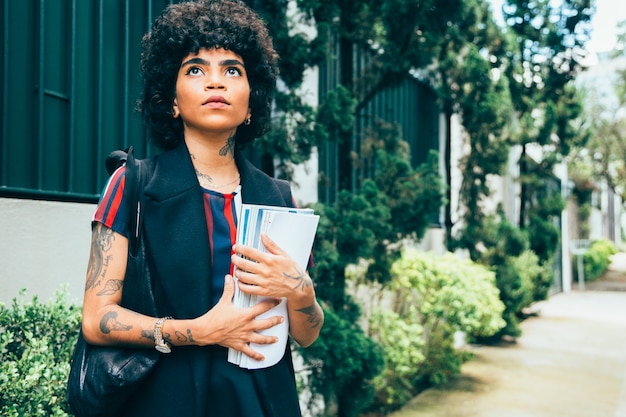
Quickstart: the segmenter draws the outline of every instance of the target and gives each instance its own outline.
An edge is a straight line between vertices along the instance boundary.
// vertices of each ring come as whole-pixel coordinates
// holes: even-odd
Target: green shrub
[[[592,281],[600,277],[608,268],[611,262],[611,256],[617,252],[617,249],[611,240],[604,239],[599,239],[591,242],[589,249],[583,256],[583,268],[585,281]],[[576,277],[578,273],[578,264],[576,256],[573,256],[573,269],[574,277]]]
[[[371,380],[383,370],[383,354],[380,346],[366,335],[357,322],[361,311],[347,296],[344,310],[336,311],[324,307],[325,320],[320,336],[314,344],[305,349],[298,350],[309,367],[308,387],[312,394],[310,408],[314,408],[314,404],[322,397],[324,406],[324,416],[335,416],[341,409],[344,417],[356,417],[373,401],[374,391]]]
[[[522,280],[529,286],[528,291],[520,308],[528,307],[533,303],[547,299],[549,294],[550,289],[554,281],[554,272],[549,262],[541,263],[538,256],[531,250],[526,250],[519,256],[511,258],[511,263],[515,269],[520,275]]]
[[[382,373],[373,379],[373,385],[376,392],[376,402],[379,409],[395,409],[409,401],[415,395],[415,388],[420,382],[416,380],[419,375],[418,371],[425,361],[424,348],[423,328],[416,316],[417,312],[412,308],[408,315],[410,319],[404,320],[394,311],[378,309],[372,316],[370,323],[371,336],[377,339],[384,349],[385,367]]]
[[[46,304],[40,303],[35,295],[30,303],[24,300],[26,291],[22,291],[19,297],[14,299],[10,309],[0,303],[0,416],[72,416],[65,398],[66,383],[69,372],[69,366],[81,319],[81,312],[78,306],[68,304],[65,291],[57,293],[56,299]]]
[[[483,266],[450,254],[441,256],[407,249],[392,266],[392,281],[386,287],[391,291],[393,312],[382,306],[371,316],[369,332],[372,338],[383,346],[385,359],[385,370],[373,381],[377,391],[376,411],[386,412],[400,407],[425,387],[443,383],[460,373],[461,365],[468,354],[454,346],[455,333],[462,332],[471,335],[489,336],[498,331],[505,324],[501,316],[504,309],[495,284],[495,274]]]

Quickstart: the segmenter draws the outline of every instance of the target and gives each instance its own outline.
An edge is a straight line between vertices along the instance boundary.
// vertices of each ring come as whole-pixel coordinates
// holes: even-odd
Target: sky
[[[588,50],[592,52],[604,52],[612,50],[615,44],[617,33],[617,23],[626,19],[626,3],[622,0],[596,0],[596,5],[597,9],[592,19],[593,30],[590,41],[587,44]]]
[[[613,49],[616,40],[617,30],[617,23],[626,19],[626,2],[623,0],[596,0],[596,12],[592,19],[593,30],[591,34],[591,38],[587,45],[587,49],[591,52],[605,52]],[[491,0],[492,5],[496,19],[501,15],[501,7],[504,0]]]

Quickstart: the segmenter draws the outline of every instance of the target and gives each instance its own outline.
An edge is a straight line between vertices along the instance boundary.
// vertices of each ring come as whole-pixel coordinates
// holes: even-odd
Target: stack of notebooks
[[[315,235],[319,220],[319,216],[314,214],[313,209],[303,209],[243,204],[238,222],[236,243],[266,251],[261,241],[261,234],[265,233],[305,271],[309,261]],[[288,339],[289,324],[286,298],[280,304],[258,317],[262,319],[279,315],[284,317],[284,321],[278,325],[259,333],[278,337],[278,342],[273,344],[250,344],[251,348],[264,355],[265,359],[261,361],[254,360],[241,352],[233,349],[229,349],[228,358],[229,362],[236,364],[243,368],[256,369],[268,367],[277,363],[283,357]],[[250,307],[267,298],[246,294],[240,291],[235,284],[234,305],[244,308]]]

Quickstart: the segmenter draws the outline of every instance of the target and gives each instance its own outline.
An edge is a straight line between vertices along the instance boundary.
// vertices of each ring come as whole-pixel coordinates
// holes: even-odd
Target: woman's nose
[[[207,77],[205,87],[207,89],[224,89],[225,85],[220,76],[220,74],[216,74],[215,72],[211,72]]]

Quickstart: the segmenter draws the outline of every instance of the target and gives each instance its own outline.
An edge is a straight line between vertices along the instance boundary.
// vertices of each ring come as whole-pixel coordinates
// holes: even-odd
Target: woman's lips
[[[204,104],[207,105],[214,105],[218,104],[227,105],[228,103],[227,101],[224,97],[220,96],[211,96],[206,100]]]

